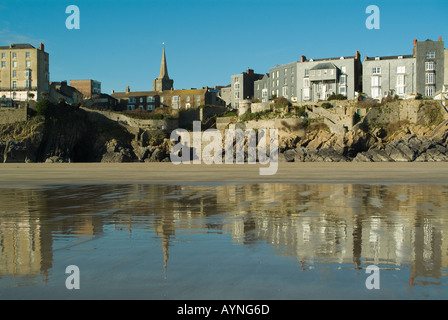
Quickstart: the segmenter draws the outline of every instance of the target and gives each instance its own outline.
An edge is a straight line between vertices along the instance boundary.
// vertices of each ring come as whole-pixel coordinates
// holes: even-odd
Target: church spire
[[[168,77],[168,70],[167,66],[165,48],[165,43],[163,43],[163,51],[161,64],[159,77],[158,78],[153,80],[153,90],[156,91],[173,90],[173,85],[174,81]]]
[[[166,59],[165,48],[165,44],[163,47],[163,51],[161,65],[159,77],[158,79],[169,79],[168,72],[167,64]]]

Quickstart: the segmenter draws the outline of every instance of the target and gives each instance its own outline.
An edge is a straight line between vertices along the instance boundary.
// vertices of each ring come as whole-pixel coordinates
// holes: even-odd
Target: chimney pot
[[[439,40],[441,43],[442,39],[442,36],[439,36]]]
[[[39,48],[41,51],[45,51],[45,47],[43,43],[40,43]]]

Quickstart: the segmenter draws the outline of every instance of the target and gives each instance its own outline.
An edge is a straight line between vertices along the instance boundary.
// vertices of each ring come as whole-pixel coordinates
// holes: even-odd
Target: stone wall
[[[9,124],[18,122],[27,121],[27,108],[25,107],[24,107],[16,109],[14,108],[0,108],[0,124]]]
[[[106,118],[112,121],[116,121],[125,126],[147,130],[158,130],[173,131],[179,127],[179,123],[178,119],[161,120],[143,119],[135,119],[119,113],[108,111],[91,110],[86,108],[81,108],[88,112],[90,117],[96,120],[100,120]]]

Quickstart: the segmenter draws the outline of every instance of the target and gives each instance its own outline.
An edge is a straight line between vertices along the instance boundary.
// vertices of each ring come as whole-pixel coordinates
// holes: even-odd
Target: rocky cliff
[[[439,102],[420,100],[409,109],[408,104],[397,101],[385,104],[371,109],[363,119],[344,133],[332,132],[326,124],[317,120],[311,122],[304,120],[302,134],[281,135],[279,142],[279,160],[291,162],[316,161],[346,162],[351,161],[448,161],[448,117],[446,111]],[[32,117],[27,121],[0,126],[0,162],[151,162],[170,161],[169,154],[174,144],[166,132],[155,130],[146,130],[135,128],[128,130],[122,125],[109,119],[95,120],[84,110],[63,104],[54,106],[50,115]]]

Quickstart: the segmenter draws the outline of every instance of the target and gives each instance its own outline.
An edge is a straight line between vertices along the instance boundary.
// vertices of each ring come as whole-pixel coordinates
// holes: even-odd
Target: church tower
[[[173,80],[169,78],[168,73],[167,63],[166,60],[165,47],[163,47],[163,51],[161,64],[160,73],[158,78],[153,80],[153,91],[157,91],[172,90],[173,88]]]

